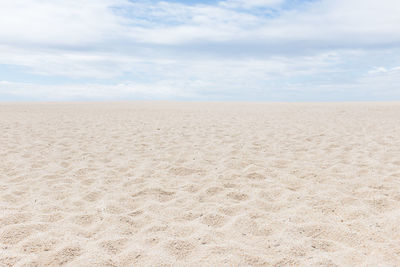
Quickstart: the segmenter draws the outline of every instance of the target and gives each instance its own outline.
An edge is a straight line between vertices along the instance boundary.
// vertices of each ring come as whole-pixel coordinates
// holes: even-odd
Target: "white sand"
[[[0,266],[285,266],[400,266],[400,103],[326,104],[265,104],[133,103],[95,104],[81,103],[77,104],[0,104]]]

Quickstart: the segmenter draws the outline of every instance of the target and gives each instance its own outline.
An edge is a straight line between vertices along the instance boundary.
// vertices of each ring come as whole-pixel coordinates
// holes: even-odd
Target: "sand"
[[[400,266],[400,103],[297,104],[132,102],[128,103],[92,103],[0,104],[0,266],[384,266]]]

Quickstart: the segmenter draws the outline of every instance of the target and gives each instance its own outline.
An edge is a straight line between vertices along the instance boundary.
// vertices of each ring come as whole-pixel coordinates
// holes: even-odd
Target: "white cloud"
[[[285,1],[281,0],[225,0],[227,1],[223,1],[219,2],[220,5],[224,7],[233,8],[243,8],[248,9],[258,7],[273,7],[283,3]]]
[[[20,83],[16,82],[0,81],[1,90],[0,91],[0,95],[6,96],[10,98],[21,99],[28,99],[49,101],[89,99],[101,100],[112,99],[110,100],[131,99],[139,98],[144,99],[160,98],[193,97],[195,96],[186,92],[181,92],[167,84],[161,83],[150,84],[132,83],[120,83],[108,85],[92,83],[84,84],[54,85],[41,85],[29,83]]]
[[[384,4],[375,0],[325,0],[304,4],[303,8],[284,10],[280,9],[278,13],[272,16],[257,15],[249,11],[226,9],[222,1],[219,6],[187,6],[182,4],[168,3],[157,4],[153,6],[141,6],[145,13],[151,13],[150,19],[154,22],[146,27],[132,28],[130,33],[133,39],[145,43],[170,44],[190,43],[202,41],[207,42],[252,43],[257,42],[277,46],[288,43],[298,42],[313,46],[321,45],[334,47],[349,48],[377,45],[391,45],[400,43],[400,33],[397,25],[400,25],[400,2],[396,0],[387,0]],[[251,6],[252,1],[232,1],[236,2]],[[173,24],[169,19],[165,24],[165,18],[178,18]]]
[[[240,8],[259,6],[279,5],[282,0],[235,0],[221,1],[219,5],[189,5],[166,2],[131,2],[124,0],[79,1],[75,0],[66,1],[56,0],[18,0],[18,1],[0,1],[0,36],[3,43],[11,43],[15,45],[50,45],[65,47],[72,46],[85,47],[115,45],[120,43],[175,44],[203,42],[245,42],[249,43],[260,42],[277,46],[287,42],[305,42],[311,46],[324,41],[324,45],[332,45],[349,47],[378,44],[394,44],[400,42],[400,34],[396,25],[400,25],[400,2],[396,0],[386,0],[384,4],[375,0],[325,0],[307,3],[300,9],[280,10],[275,16],[269,17],[243,10],[231,10],[227,6],[236,5]]]
[[[31,46],[35,45],[50,46],[56,45],[63,46],[80,46],[107,41],[111,34],[114,36],[123,33],[122,19],[114,15],[109,8],[123,2],[116,0],[103,0],[99,1],[91,0],[85,1],[71,0],[67,1],[57,0],[52,1],[48,0],[19,0],[15,1],[0,1],[0,38],[2,43],[9,43],[15,45],[22,45]]]
[[[265,92],[270,92],[281,85],[282,81],[306,75],[329,75],[338,71],[334,66],[340,60],[338,55],[328,53],[315,56],[308,56],[295,58],[277,57],[268,59],[226,60],[221,61],[207,59],[194,61],[190,60],[153,60],[149,61],[131,60],[125,61],[124,57],[113,58],[117,65],[125,65],[125,69],[131,69],[131,75],[140,78],[135,81],[125,81],[103,85],[99,83],[72,84],[62,85],[41,85],[25,83],[3,83],[0,90],[9,95],[24,97],[32,97],[36,95],[44,96],[49,100],[85,98],[95,99],[142,98],[149,98],[153,97],[194,99],[211,98],[219,96],[232,97],[245,97],[249,91],[257,92],[261,89]],[[83,64],[80,57],[74,57],[77,62],[69,62],[67,66],[79,66],[74,74],[78,77],[89,77],[102,78],[109,75],[108,70],[100,71],[93,66]],[[38,60],[35,72],[50,75],[59,75],[65,71],[65,66],[52,65],[53,69],[48,68],[47,62],[42,66]],[[54,60],[66,61],[65,58],[58,58]],[[91,72],[94,68],[99,72]],[[96,61],[90,64],[96,65]]]
[[[386,0],[384,4],[375,0],[324,0],[302,3],[288,9],[283,9],[284,0],[226,0],[214,5],[199,4],[195,5],[168,2],[113,0],[64,1],[60,0],[19,0],[0,2],[0,64],[22,66],[30,74],[62,77],[66,79],[84,78],[95,81],[79,85],[56,85],[48,86],[26,83],[1,84],[0,93],[15,91],[19,94],[50,96],[54,98],[83,97],[115,97],[121,95],[159,96],[166,97],[199,97],[206,94],[231,95],[255,94],[281,90],[310,92],[313,88],[321,91],[347,87],[353,90],[361,90],[360,85],[372,88],[374,79],[395,90],[389,81],[397,81],[398,69],[391,67],[391,62],[399,60],[400,36],[400,0]],[[109,80],[107,87],[97,80]],[[374,66],[383,66],[374,70],[370,70]],[[8,78],[0,75],[0,80]]]
[[[395,67],[388,69],[384,67],[376,67],[367,73],[370,75],[400,75],[400,65],[399,67]]]

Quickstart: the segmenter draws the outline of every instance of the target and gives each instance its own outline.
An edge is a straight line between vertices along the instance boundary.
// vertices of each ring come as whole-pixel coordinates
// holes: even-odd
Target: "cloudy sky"
[[[0,101],[97,100],[130,100],[134,99],[268,101],[365,101],[400,100],[400,0],[390,0],[181,0],[160,1],[152,0],[1,0],[0,5]]]

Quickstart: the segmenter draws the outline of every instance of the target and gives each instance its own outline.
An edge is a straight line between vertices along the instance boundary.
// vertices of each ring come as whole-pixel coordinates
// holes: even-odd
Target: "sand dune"
[[[132,102],[126,103],[0,104],[0,266],[316,266],[400,266],[400,103],[320,104],[160,103]]]

